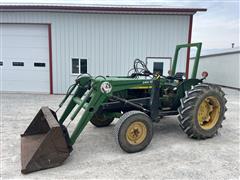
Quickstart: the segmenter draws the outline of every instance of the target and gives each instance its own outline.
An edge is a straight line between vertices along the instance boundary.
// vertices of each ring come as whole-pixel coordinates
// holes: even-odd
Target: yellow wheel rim
[[[203,100],[199,106],[198,113],[198,122],[201,128],[207,130],[208,130],[214,127],[218,121],[219,120],[221,107],[219,102],[217,98],[213,96],[208,96]]]
[[[130,124],[131,125],[127,128],[126,137],[127,141],[131,144],[133,145],[137,145],[141,143],[145,140],[147,133],[147,129],[144,123],[140,122],[141,121],[137,121]]]

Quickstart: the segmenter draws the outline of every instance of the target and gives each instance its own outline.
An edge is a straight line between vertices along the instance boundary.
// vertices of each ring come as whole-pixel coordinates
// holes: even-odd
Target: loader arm
[[[143,86],[148,87],[152,85],[152,79],[135,79],[127,77],[120,78],[114,77],[98,77],[94,78],[89,75],[83,75],[77,79],[74,85],[70,87],[68,92],[59,106],[61,108],[68,98],[70,98],[70,100],[59,120],[58,120],[55,112],[47,107],[42,107],[26,130],[21,136],[21,151],[22,173],[26,174],[31,172],[54,167],[61,165],[70,154],[73,145],[87,124],[98,110],[101,105],[112,97],[114,92],[138,86]],[[81,115],[73,132],[70,136],[67,129],[63,124],[70,114],[71,121],[76,120],[81,109],[85,110]],[[72,97],[70,92],[74,92]]]
[[[145,80],[147,79],[142,79],[136,80],[138,79],[124,78],[118,78],[114,77],[106,78],[98,77],[100,78],[91,79],[91,77],[87,77],[91,80],[91,86],[89,90],[84,87],[88,81],[86,80],[84,75],[83,80],[79,79],[79,83],[76,90],[74,94],[58,122],[62,125],[67,118],[72,112],[70,119],[74,120],[81,109],[85,109],[85,110],[78,121],[77,125],[74,130],[70,137],[70,144],[73,145],[80,134],[96,112],[98,111],[99,107],[111,97],[112,97],[114,92],[120,91],[126,89],[127,89],[141,85],[142,86],[152,86],[152,79]],[[105,85],[108,86],[105,91],[105,93],[103,89]],[[75,111],[72,113],[74,107],[76,107]],[[85,83],[81,82],[84,81]]]

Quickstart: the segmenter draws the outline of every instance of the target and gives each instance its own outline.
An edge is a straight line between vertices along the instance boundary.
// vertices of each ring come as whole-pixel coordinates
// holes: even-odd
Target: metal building
[[[205,11],[206,9],[168,7],[158,6],[110,6],[104,5],[98,6],[90,5],[24,4],[0,4],[0,37],[1,43],[0,50],[1,86],[2,91],[42,92],[47,93],[65,93],[67,88],[80,73],[89,73],[93,75],[126,75],[128,70],[132,65],[135,58],[146,60],[151,68],[161,68],[164,73],[168,71],[175,48],[176,44],[186,43],[190,43],[191,39],[193,15],[198,11]],[[190,50],[182,52],[181,56],[180,69],[184,69],[188,66]],[[157,67],[152,67],[154,62]]]
[[[205,53],[203,52],[200,58],[198,72],[197,76],[201,79],[201,72],[206,71],[207,71],[209,75],[206,80],[206,82],[207,82],[224,86],[240,90],[240,71],[239,73],[240,65],[240,47],[235,48],[220,50],[216,50]],[[190,63],[190,68],[191,70],[193,65],[195,59],[191,58]]]

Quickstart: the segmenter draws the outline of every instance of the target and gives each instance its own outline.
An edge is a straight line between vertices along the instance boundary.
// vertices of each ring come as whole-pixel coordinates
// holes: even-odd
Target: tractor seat
[[[186,75],[186,73],[182,72],[178,72],[174,75],[174,79],[179,80],[181,81],[185,79]]]
[[[183,81],[185,78],[186,73],[182,72],[178,72],[173,76],[168,76],[167,79],[174,80],[176,80]]]

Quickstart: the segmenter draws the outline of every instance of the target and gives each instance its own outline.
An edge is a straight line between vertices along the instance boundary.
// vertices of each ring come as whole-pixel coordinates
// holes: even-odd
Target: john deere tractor
[[[26,130],[21,136],[21,151],[22,173],[26,174],[31,172],[61,165],[70,154],[72,147],[83,130],[89,122],[98,127],[108,126],[116,117],[118,120],[115,126],[115,138],[118,145],[125,151],[129,153],[139,152],[148,146],[151,141],[153,134],[153,123],[158,122],[165,116],[174,115],[178,115],[179,125],[188,137],[196,139],[204,139],[213,137],[222,125],[222,121],[225,119],[224,114],[227,109],[225,105],[227,101],[224,96],[224,92],[217,86],[204,83],[207,73],[203,73],[202,79],[196,78],[201,48],[202,43],[177,45],[171,69],[168,76],[164,76],[159,72],[153,73],[149,71],[145,63],[137,58],[134,62],[134,65],[127,76],[98,76],[94,77],[89,74],[82,74],[76,79],[74,84],[70,86],[63,100],[59,105],[59,109],[69,99],[68,103],[63,113],[57,118],[56,112],[47,107],[42,107]],[[176,72],[176,67],[178,58],[179,50],[183,48],[189,48],[196,47],[197,51],[192,71],[191,78],[186,78],[186,72]],[[77,124],[73,132],[70,135],[64,123],[67,118],[71,121],[76,120]]]

